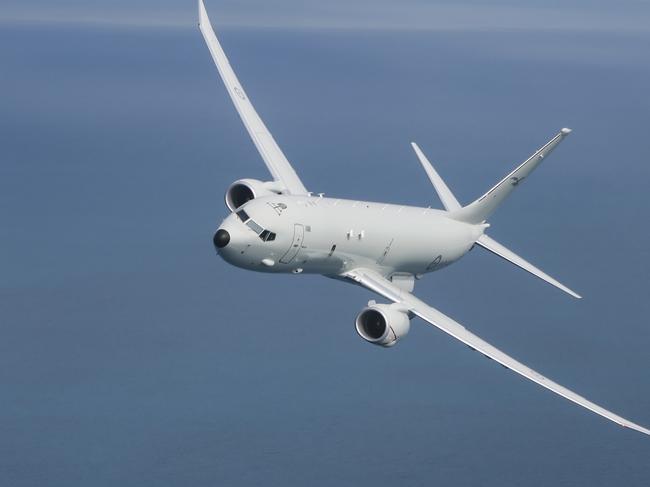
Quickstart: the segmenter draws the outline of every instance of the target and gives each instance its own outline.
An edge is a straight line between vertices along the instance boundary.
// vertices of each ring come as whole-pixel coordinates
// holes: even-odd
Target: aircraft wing
[[[203,0],[199,0],[199,26],[219,73],[236,108],[251,138],[275,181],[279,182],[283,187],[283,192],[299,195],[308,193],[305,187],[259,116],[236,76],[221,46],[211,25]]]
[[[401,289],[375,271],[367,269],[357,269],[343,274],[343,276],[389,300],[404,306],[404,311],[409,311],[489,358],[494,360],[507,368],[571,401],[624,427],[630,428],[650,436],[650,430],[636,424],[597,405],[568,389],[554,382],[514,359],[470,332],[463,326],[444,314],[423,302],[411,294]]]

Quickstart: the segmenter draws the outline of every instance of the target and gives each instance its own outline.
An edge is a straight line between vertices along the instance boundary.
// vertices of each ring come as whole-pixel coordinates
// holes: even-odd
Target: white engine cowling
[[[410,328],[410,320],[409,315],[394,304],[369,304],[369,306],[361,311],[356,318],[355,323],[358,334],[365,340],[371,343],[385,347],[393,346],[400,339],[407,334]]]
[[[282,189],[277,182],[264,182],[253,179],[241,179],[231,184],[225,194],[225,202],[230,211],[234,211],[247,202],[258,197],[281,193]]]

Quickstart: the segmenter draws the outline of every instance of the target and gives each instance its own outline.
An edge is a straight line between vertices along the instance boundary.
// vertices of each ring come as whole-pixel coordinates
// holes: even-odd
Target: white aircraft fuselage
[[[339,275],[347,270],[359,267],[370,268],[386,275],[396,274],[403,278],[418,277],[451,264],[468,252],[483,233],[484,225],[474,225],[449,219],[445,212],[437,209],[311,196],[274,195],[253,199],[225,218],[215,235],[214,243],[219,255],[230,264],[250,270],[277,273],[310,273],[330,275]],[[263,230],[276,234],[273,240],[264,239],[270,235]]]
[[[354,321],[357,334],[372,345],[390,348],[409,333],[411,319],[419,318],[508,369],[573,402],[620,425],[650,435],[650,430],[628,420],[590,401],[523,364],[474,334],[458,322],[411,294],[416,279],[426,273],[440,269],[458,260],[476,245],[500,257],[573,297],[580,299],[579,295],[485,233],[488,219],[505,200],[572,131],[563,127],[556,135],[476,200],[466,205],[461,204],[416,143],[410,144],[446,210],[315,196],[308,190],[258,114],[234,72],[210,22],[203,0],[199,0],[199,27],[229,96],[255,146],[271,175],[272,180],[241,179],[232,183],[226,192],[226,205],[231,211],[214,234],[213,242],[219,255],[228,263],[249,270],[272,273],[319,274],[363,287],[388,301],[380,304],[372,299],[357,315]]]

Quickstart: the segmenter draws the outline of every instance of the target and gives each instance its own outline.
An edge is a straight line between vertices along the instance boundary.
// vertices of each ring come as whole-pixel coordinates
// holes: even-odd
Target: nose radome
[[[230,239],[230,235],[227,231],[223,229],[219,229],[215,234],[213,238],[213,242],[215,247],[219,249],[225,247],[229,243]]]

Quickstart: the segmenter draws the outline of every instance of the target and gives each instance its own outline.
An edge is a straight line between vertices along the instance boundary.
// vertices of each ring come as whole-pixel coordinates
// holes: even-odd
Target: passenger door
[[[288,264],[293,261],[299,252],[304,240],[304,226],[301,224],[294,224],[294,233],[293,240],[291,246],[284,255],[280,258],[280,262],[284,264]]]

